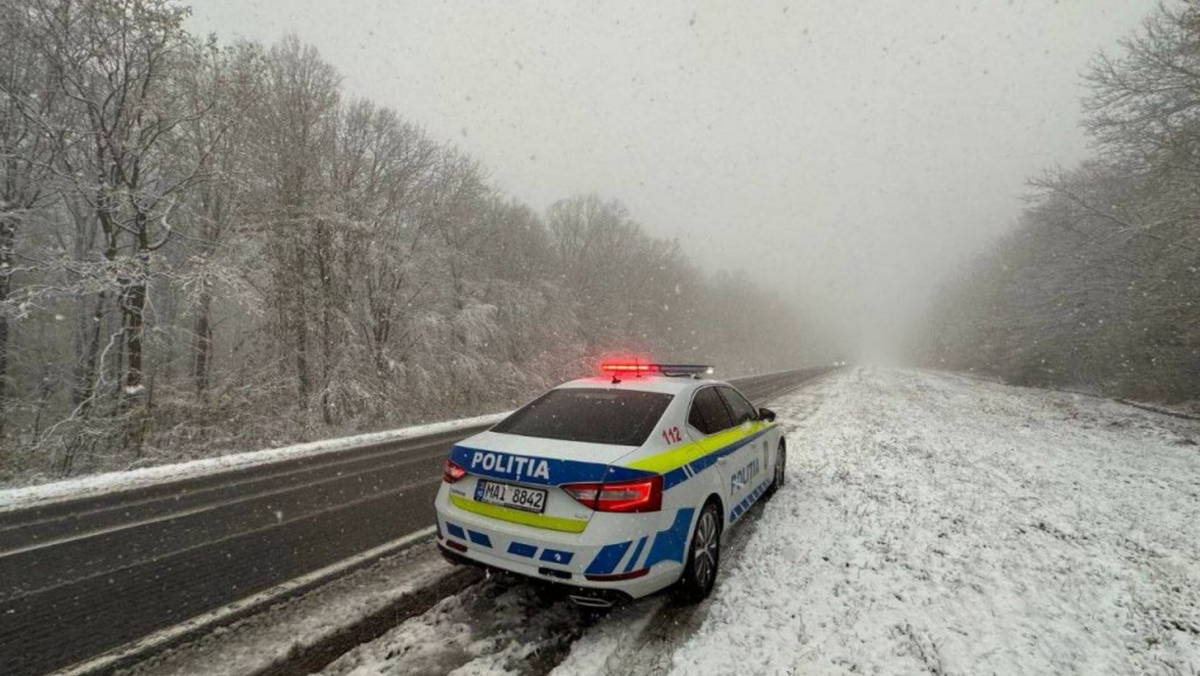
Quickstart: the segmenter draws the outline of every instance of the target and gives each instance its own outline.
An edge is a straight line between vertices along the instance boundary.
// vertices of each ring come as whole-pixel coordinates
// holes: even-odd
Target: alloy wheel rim
[[[696,546],[693,553],[693,564],[696,571],[697,582],[703,587],[708,587],[714,575],[717,561],[717,550],[718,544],[716,523],[711,511],[706,511],[702,516],[697,528],[696,539]]]

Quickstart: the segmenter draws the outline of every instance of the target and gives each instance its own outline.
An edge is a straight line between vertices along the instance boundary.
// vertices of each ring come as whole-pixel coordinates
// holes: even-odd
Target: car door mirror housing
[[[768,422],[774,422],[776,419],[776,413],[766,408],[760,408],[758,411],[759,419]]]

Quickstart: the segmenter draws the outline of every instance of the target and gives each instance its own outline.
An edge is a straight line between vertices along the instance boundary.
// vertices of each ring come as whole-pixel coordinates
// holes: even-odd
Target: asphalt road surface
[[[42,674],[80,662],[157,631],[352,556],[433,524],[432,501],[441,479],[441,464],[451,444],[479,431],[484,427],[345,450],[0,514],[0,675],[21,676]],[[827,370],[810,369],[730,380],[754,402],[763,402]]]

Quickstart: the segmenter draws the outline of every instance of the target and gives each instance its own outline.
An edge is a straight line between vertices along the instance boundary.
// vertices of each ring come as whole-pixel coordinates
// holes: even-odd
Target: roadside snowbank
[[[289,659],[327,638],[347,630],[361,620],[393,605],[423,587],[435,585],[449,577],[455,568],[444,561],[431,542],[421,542],[301,595],[281,602],[260,613],[245,618],[118,673],[122,676],[239,676],[277,671]],[[104,671],[96,668],[82,673],[95,673]]]
[[[1103,400],[992,384],[942,374],[857,370],[841,373],[776,404],[782,420],[807,418],[789,431],[789,485],[769,503],[746,548],[724,577],[702,626],[673,656],[675,674],[904,673],[967,674],[1196,674],[1200,668],[1200,458],[1200,425]]]
[[[446,598],[424,614],[407,620],[377,640],[360,645],[326,667],[322,676],[368,676],[391,675],[416,676],[508,676],[512,674],[544,673],[556,663],[586,624],[585,613],[560,594],[546,594],[534,585],[503,576],[493,577]]]
[[[500,413],[422,425],[381,432],[318,441],[265,450],[251,451],[186,462],[125,471],[99,474],[46,484],[0,491],[0,512],[67,499],[74,499],[154,484],[191,478],[259,465],[334,452],[365,445],[395,442],[422,436],[445,433],[476,426],[496,424],[511,412]]]

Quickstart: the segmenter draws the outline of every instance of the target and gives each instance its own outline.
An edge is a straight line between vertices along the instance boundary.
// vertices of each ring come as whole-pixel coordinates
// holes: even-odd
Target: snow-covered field
[[[733,535],[734,543],[713,598],[693,608],[659,595],[593,620],[560,599],[546,598],[529,584],[501,579],[474,585],[330,664],[326,673],[337,676],[387,674],[741,674],[1199,674],[1200,665],[1200,424],[1090,397],[1009,387],[945,374],[859,368],[834,374],[772,403],[789,429],[789,485]]]
[[[743,553],[715,595],[702,627],[673,654],[673,672],[681,674],[899,673],[968,674],[1200,674],[1200,425],[1097,399],[1002,386],[940,374],[856,369],[829,379],[779,405],[782,418],[812,412],[790,435],[790,485],[767,507]]]

